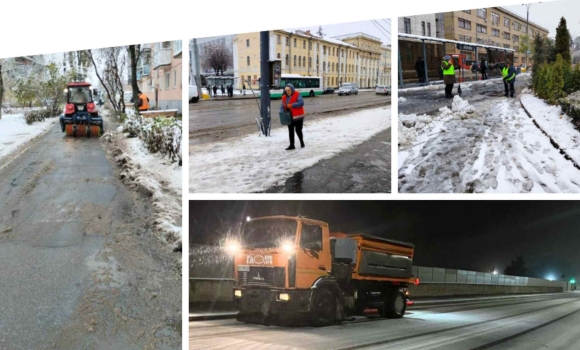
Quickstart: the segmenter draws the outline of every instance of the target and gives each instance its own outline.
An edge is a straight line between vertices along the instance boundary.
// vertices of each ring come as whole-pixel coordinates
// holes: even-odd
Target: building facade
[[[269,60],[281,60],[282,74],[299,74],[303,76],[319,76],[323,78],[324,86],[337,87],[346,82],[357,82],[361,88],[373,87],[378,84],[380,79],[387,79],[387,72],[390,81],[390,62],[388,67],[381,66],[382,59],[390,56],[390,48],[384,45],[379,38],[363,33],[357,33],[331,38],[324,38],[316,36],[307,31],[301,31],[291,32],[283,30],[272,30],[269,36]],[[233,41],[234,75],[237,89],[241,88],[243,84],[248,85],[255,89],[259,89],[260,69],[260,32],[235,35]]]
[[[398,17],[398,32],[401,33],[416,35],[432,37],[436,37],[437,30],[436,29],[436,14],[427,14],[425,15],[421,15],[402,17]]]
[[[182,108],[182,41],[167,41],[140,45],[140,56],[137,68],[137,81],[140,91],[146,94],[149,99],[152,108],[161,109],[177,109],[181,114]]]
[[[520,46],[528,35],[527,20],[501,7],[488,8],[449,12],[437,14],[438,37],[453,40],[490,45],[504,48],[515,49],[513,65],[533,66],[531,52],[528,52],[527,63],[525,50]],[[529,32],[530,44],[536,34],[548,36],[548,30],[530,21],[529,26]],[[461,52],[452,44],[446,44],[446,54],[465,54],[468,61],[475,60],[475,52]],[[486,58],[486,52],[481,48],[478,52],[479,59]]]

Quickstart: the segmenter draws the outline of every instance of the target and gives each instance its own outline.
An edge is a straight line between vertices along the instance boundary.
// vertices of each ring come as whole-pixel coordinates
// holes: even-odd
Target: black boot
[[[300,144],[301,142],[301,148],[304,148],[305,147],[305,143],[301,140]]]
[[[294,145],[290,145],[289,147],[284,150],[294,150],[295,148],[295,146]]]

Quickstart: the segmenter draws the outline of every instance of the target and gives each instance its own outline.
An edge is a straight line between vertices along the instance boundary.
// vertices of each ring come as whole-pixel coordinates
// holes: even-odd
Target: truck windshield
[[[287,240],[294,242],[296,233],[297,224],[295,220],[285,219],[266,219],[264,220],[257,220],[246,223],[243,230],[243,246],[250,248],[275,248],[279,246],[282,241]]]

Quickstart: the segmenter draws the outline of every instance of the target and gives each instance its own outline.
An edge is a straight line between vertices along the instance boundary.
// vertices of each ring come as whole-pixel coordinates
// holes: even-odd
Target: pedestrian
[[[480,71],[482,75],[482,80],[486,80],[488,79],[487,74],[487,70],[486,61],[482,57],[480,64]]]
[[[455,70],[452,58],[448,55],[445,55],[443,63],[442,61],[441,67],[443,74],[443,78],[445,86],[445,94],[446,98],[453,98],[452,90],[454,85],[456,81],[455,74]]]
[[[150,101],[148,97],[140,91],[138,91],[138,96],[137,105],[139,112],[146,111],[149,109],[149,103]]]
[[[505,90],[505,97],[509,97],[514,98],[515,96],[515,90],[516,72],[515,68],[511,65],[511,61],[508,59],[505,66],[503,67],[502,72],[503,79]]]
[[[221,90],[222,98],[224,96],[225,92],[225,90],[224,85],[221,85]]]
[[[421,57],[420,56],[416,62],[415,67],[419,81],[419,83],[425,82],[424,81],[424,62]]]
[[[216,97],[217,97],[217,86],[214,85],[213,88],[213,96]]]
[[[292,122],[288,126],[290,146],[285,150],[295,150],[295,140],[294,133],[296,132],[300,141],[301,147],[304,148],[305,146],[303,139],[303,135],[302,131],[305,114],[304,103],[303,99],[300,93],[296,90],[292,84],[287,84],[284,89],[284,92],[282,98],[282,103],[280,109],[280,113],[287,111],[290,111],[292,116]]]
[[[211,98],[212,95],[212,90],[211,85],[208,85],[207,87],[208,93]]]
[[[246,93],[246,87],[244,82],[243,87],[243,95],[247,94]]]

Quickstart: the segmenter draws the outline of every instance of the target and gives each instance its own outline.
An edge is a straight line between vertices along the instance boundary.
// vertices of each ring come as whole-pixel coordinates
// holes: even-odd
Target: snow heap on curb
[[[399,103],[404,103],[408,100],[407,99],[403,97],[399,97],[398,102]]]
[[[0,159],[15,151],[20,146],[32,140],[46,131],[58,121],[58,118],[53,118],[47,119],[41,122],[36,122],[30,125],[26,123],[25,118],[23,114],[3,114],[0,120]]]
[[[530,94],[523,94],[521,97],[521,102],[526,109],[544,132],[549,135],[568,156],[573,160],[575,164],[580,165],[580,132],[573,125],[572,118],[563,113],[561,107],[549,105],[542,100]]]
[[[445,107],[439,108],[439,114],[436,116],[409,114],[411,115],[399,114],[398,118],[399,124],[399,145],[403,148],[416,142],[423,142],[428,138],[440,132],[445,132],[444,123],[454,118],[461,119],[466,119],[475,112],[472,105],[467,101],[458,96],[455,96],[452,103],[452,108]]]
[[[190,192],[229,193],[244,193],[264,191],[273,186],[280,184],[297,172],[312,166],[322,160],[331,158],[369,139],[373,136],[391,126],[391,111],[389,107],[380,107],[310,122],[306,116],[303,133],[306,147],[301,149],[297,138],[296,141],[297,150],[285,151],[289,144],[287,128],[272,129],[270,137],[264,138],[254,134],[203,145],[190,146]]]
[[[148,164],[141,164],[124,152],[119,144],[121,141],[114,137],[110,141],[113,145],[111,150],[114,162],[121,167],[122,171],[120,175],[121,181],[130,188],[139,192],[146,196],[151,198],[154,211],[150,224],[159,236],[165,243],[170,244],[173,251],[180,251],[182,247],[182,232],[181,221],[182,217],[181,196],[175,195],[174,191],[168,191],[168,184],[152,174],[149,170],[144,168]]]

